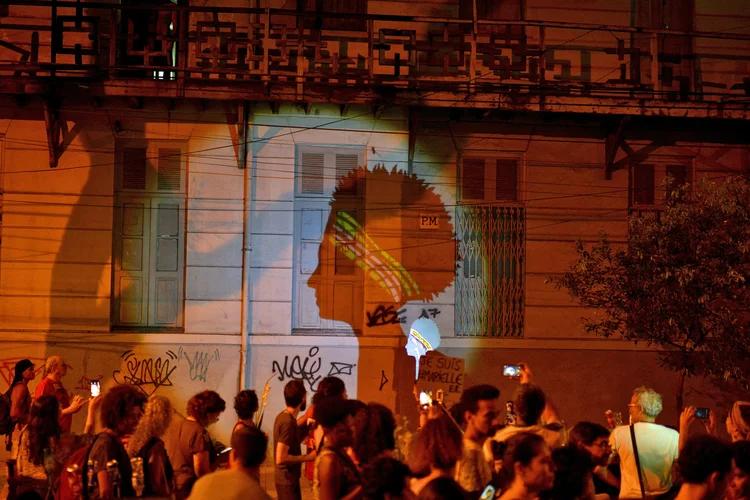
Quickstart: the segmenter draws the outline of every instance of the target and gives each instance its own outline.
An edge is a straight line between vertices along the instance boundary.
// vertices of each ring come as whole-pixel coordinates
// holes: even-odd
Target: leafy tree
[[[750,291],[747,286],[750,275],[750,185],[744,177],[736,177],[719,184],[703,180],[692,191],[686,187],[669,190],[664,210],[630,218],[627,243],[614,245],[602,231],[598,242],[588,250],[580,240],[575,244],[576,260],[563,275],[547,280],[559,288],[567,289],[574,300],[594,314],[583,319],[586,331],[605,337],[620,335],[626,339],[662,347],[661,356],[663,365],[680,373],[676,397],[678,408],[682,408],[685,377],[697,374],[733,379],[746,387],[750,381],[749,365],[750,355]]]

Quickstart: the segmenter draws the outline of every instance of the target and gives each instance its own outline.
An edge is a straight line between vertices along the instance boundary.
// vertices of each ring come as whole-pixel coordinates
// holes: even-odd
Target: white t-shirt
[[[638,422],[634,426],[636,439],[643,477],[645,491],[647,495],[657,495],[667,492],[672,486],[672,466],[678,455],[679,433],[667,427],[653,423]],[[641,498],[640,486],[629,426],[619,426],[613,430],[610,436],[610,444],[620,457],[621,482],[620,499],[626,499]]]

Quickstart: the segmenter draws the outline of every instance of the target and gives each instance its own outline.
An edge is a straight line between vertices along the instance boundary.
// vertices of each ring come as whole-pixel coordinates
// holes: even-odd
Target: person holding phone
[[[55,355],[48,358],[45,364],[45,376],[35,389],[35,399],[41,398],[42,396],[51,395],[57,398],[61,408],[60,422],[61,432],[65,434],[71,433],[73,414],[78,413],[88,401],[77,395],[72,398],[63,385],[62,379],[67,373],[69,366],[62,357]]]

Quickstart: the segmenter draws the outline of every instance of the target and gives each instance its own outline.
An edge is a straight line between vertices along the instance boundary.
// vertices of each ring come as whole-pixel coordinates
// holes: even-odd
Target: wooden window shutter
[[[174,148],[158,148],[158,155],[157,189],[160,191],[181,191],[181,162],[182,150]]]
[[[325,182],[325,155],[320,153],[301,153],[300,193],[311,195],[323,195]]]
[[[463,159],[462,184],[461,192],[463,200],[484,200],[485,196],[485,159]]]
[[[128,190],[145,190],[147,181],[147,148],[135,148],[127,147],[123,150],[122,179],[122,188]]]
[[[634,205],[654,205],[655,199],[654,165],[646,164],[636,164],[633,170],[633,186],[632,193]]]
[[[496,200],[511,201],[518,201],[518,161],[514,159],[498,159],[496,162]]]
[[[338,194],[351,195],[353,196],[357,194],[358,183],[356,177],[347,177],[350,172],[358,168],[359,159],[359,155],[355,154],[336,154],[335,165],[335,173],[337,190]]]

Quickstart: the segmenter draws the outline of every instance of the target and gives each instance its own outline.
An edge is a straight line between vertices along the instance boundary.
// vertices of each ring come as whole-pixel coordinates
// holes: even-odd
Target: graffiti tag
[[[299,355],[295,356],[290,360],[289,356],[285,356],[283,366],[277,361],[273,361],[272,368],[272,372],[278,374],[278,380],[283,381],[287,379],[294,379],[306,381],[312,391],[316,390],[317,383],[323,376],[318,374],[321,368],[322,360],[318,355],[320,350],[316,345],[310,348],[307,356],[302,359]]]
[[[367,312],[367,327],[375,327],[393,324],[401,324],[406,323],[407,318],[403,315],[406,311],[406,309],[402,309],[398,310],[392,305],[387,306],[379,305],[373,313]]]
[[[128,350],[120,357],[124,359],[125,365],[123,370],[115,370],[112,375],[116,383],[121,384],[131,384],[137,387],[147,395],[150,396],[160,387],[165,386],[169,387],[173,385],[170,377],[177,367],[170,364],[178,360],[177,356],[171,351],[166,352],[167,357],[163,359],[160,357],[139,359],[132,350]]]
[[[189,365],[189,375],[192,381],[199,380],[206,383],[208,371],[211,361],[220,359],[218,348],[212,353],[208,352],[196,351],[191,358],[186,351],[185,353],[181,348],[179,352]]]

